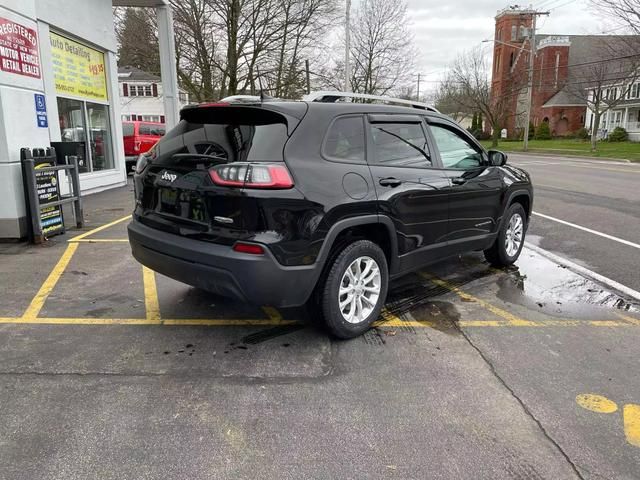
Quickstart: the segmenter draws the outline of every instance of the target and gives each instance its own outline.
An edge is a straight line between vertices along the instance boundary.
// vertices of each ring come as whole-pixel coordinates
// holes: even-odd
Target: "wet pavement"
[[[525,249],[515,268],[493,270],[478,253],[452,259],[393,282],[383,317],[365,336],[349,341],[334,341],[300,309],[278,310],[264,306],[241,305],[146,271],[132,259],[126,239],[126,220],[69,242],[77,232],[53,239],[46,246],[0,245],[0,473],[2,479],[65,478],[397,478],[640,479],[640,376],[637,369],[640,340],[640,304],[549,260],[535,250]],[[124,217],[131,202],[127,188],[86,198],[90,223],[85,232]]]
[[[509,154],[509,162],[525,169],[531,174],[535,192],[534,213],[528,233],[529,241],[560,255],[640,292],[640,188],[640,163],[626,163],[588,159],[553,157],[519,153]],[[587,231],[558,222],[562,221],[591,230]],[[613,240],[612,236],[627,243]]]

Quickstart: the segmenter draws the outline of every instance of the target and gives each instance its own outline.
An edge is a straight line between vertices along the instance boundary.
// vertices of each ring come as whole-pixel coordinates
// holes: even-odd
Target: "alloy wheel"
[[[348,322],[354,324],[360,323],[367,319],[377,304],[381,290],[381,275],[379,266],[373,258],[366,256],[361,256],[351,263],[347,268],[341,280],[338,295],[339,309],[344,319]]]

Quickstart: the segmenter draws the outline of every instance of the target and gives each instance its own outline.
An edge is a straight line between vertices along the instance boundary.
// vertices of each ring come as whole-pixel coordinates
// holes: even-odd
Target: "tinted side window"
[[[130,123],[124,123],[122,124],[123,132],[123,137],[129,137],[134,135],[134,124]]]
[[[482,155],[480,151],[460,135],[454,131],[443,126],[437,125],[430,125],[431,130],[443,164],[445,168],[466,169],[477,168],[483,164]]]
[[[376,123],[371,125],[374,148],[373,163],[385,166],[424,167],[431,166],[425,134],[421,124],[417,123]]]
[[[150,124],[144,123],[139,124],[139,135],[143,135],[162,136],[165,134],[165,127],[161,125]]]
[[[324,144],[323,154],[330,159],[354,163],[365,163],[365,139],[363,118],[360,116],[351,116],[349,117],[340,117],[333,122],[330,128]]]

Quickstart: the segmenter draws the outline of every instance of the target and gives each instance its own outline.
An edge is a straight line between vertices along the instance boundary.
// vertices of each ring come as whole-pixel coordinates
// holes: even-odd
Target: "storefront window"
[[[87,160],[86,149],[86,125],[83,104],[84,102],[76,100],[64,98],[57,98],[60,128],[62,142],[69,143],[71,148],[66,149],[66,153],[77,155],[81,174],[82,173],[91,171]]]
[[[72,142],[77,143],[77,148],[71,149],[77,153],[81,173],[110,169],[114,168],[114,159],[112,149],[111,133],[109,121],[109,106],[60,97],[57,98],[62,142]]]
[[[109,107],[106,105],[95,104],[87,102],[86,104],[88,121],[89,143],[93,171],[104,170],[113,168],[113,158],[111,146],[112,145],[111,138],[109,120]]]
[[[111,128],[109,117],[110,110],[108,94],[104,53],[54,32],[50,32],[50,40],[54,69],[54,76],[57,98],[62,146],[66,154],[78,156],[81,173],[114,169],[115,165]]]

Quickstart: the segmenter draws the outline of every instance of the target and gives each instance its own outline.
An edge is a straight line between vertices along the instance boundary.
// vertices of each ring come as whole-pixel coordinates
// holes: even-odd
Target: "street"
[[[534,213],[528,234],[528,241],[568,259],[635,290],[640,290],[640,164],[570,158],[559,158],[510,153],[509,162],[526,169],[531,174],[535,190]],[[583,229],[561,223],[557,220],[575,224]]]
[[[640,466],[640,377],[637,373],[640,315],[637,301],[526,248],[514,268],[495,270],[478,253],[450,259],[393,282],[383,318],[365,336],[349,341],[334,341],[301,310],[237,304],[152,273],[132,260],[125,230],[133,199],[130,186],[86,197],[87,226],[83,232],[72,231],[41,246],[0,243],[0,333],[0,477],[8,479],[268,478],[346,478],[637,479]],[[534,211],[630,241],[640,240],[633,187],[638,166],[598,163],[573,166],[543,157],[525,159],[512,155],[512,162],[530,169],[537,187]],[[630,287],[638,288],[636,249],[536,215],[527,240]]]

